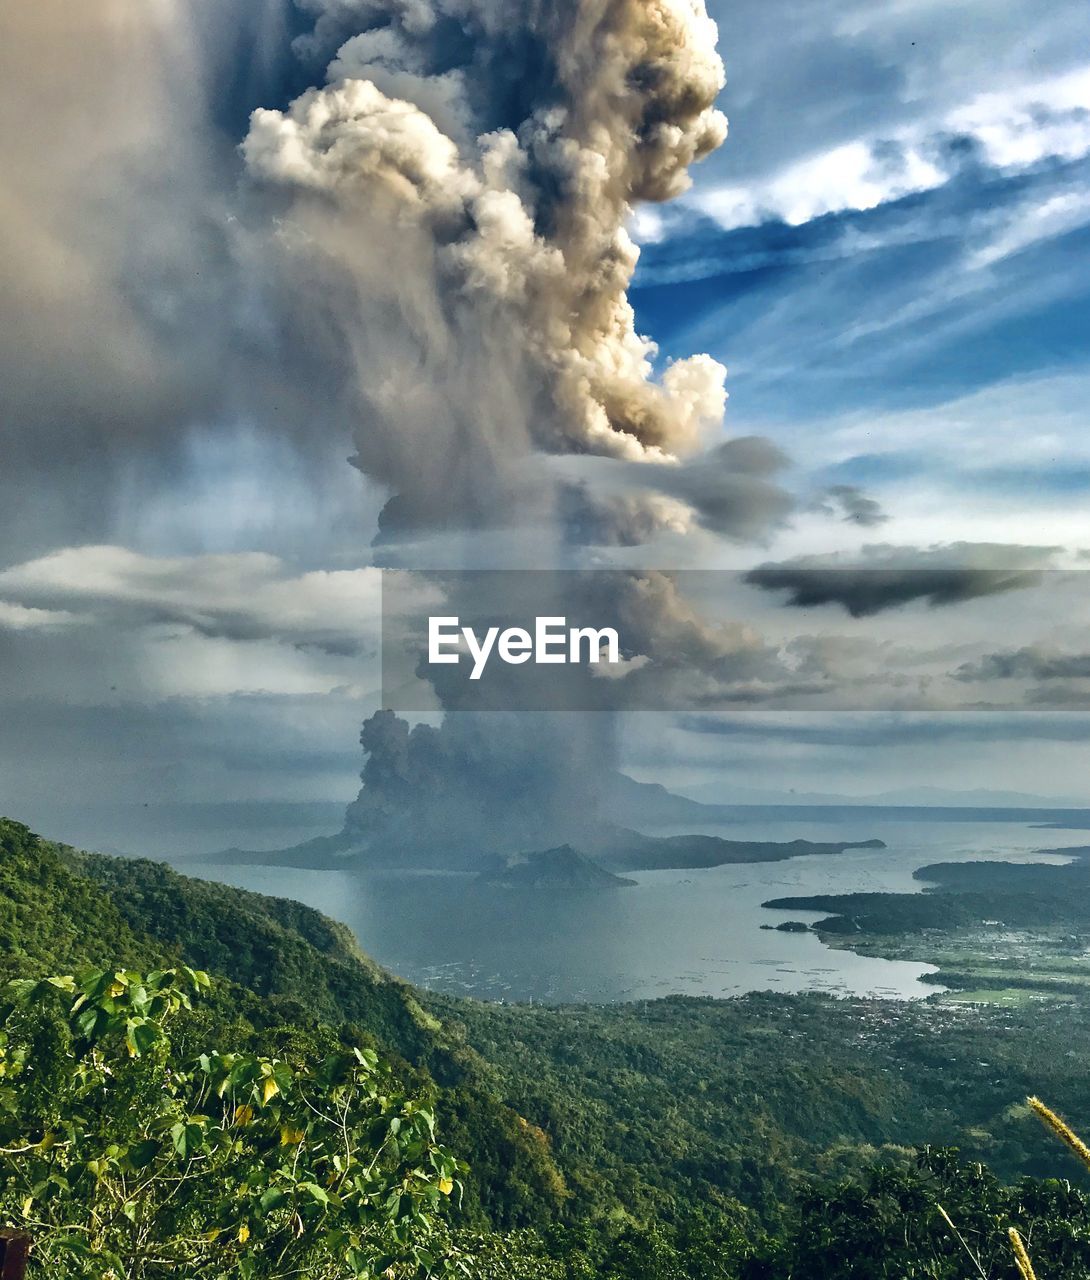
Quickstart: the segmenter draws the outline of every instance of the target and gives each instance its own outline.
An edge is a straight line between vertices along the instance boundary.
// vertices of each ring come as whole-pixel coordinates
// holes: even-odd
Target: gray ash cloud
[[[1048,568],[1059,548],[979,543],[960,543],[922,548],[876,545],[865,546],[859,556],[817,555],[758,566],[746,574],[746,581],[763,590],[786,593],[786,603],[798,609],[835,604],[857,619],[922,601],[933,607],[948,606],[1031,587],[1040,582],[1042,571]]]

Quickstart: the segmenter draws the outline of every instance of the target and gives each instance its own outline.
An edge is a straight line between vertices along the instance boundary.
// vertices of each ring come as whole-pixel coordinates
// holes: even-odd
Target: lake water
[[[277,868],[178,865],[180,869],[263,893],[298,899],[351,926],[364,950],[389,969],[416,984],[449,993],[486,999],[547,1002],[641,1000],[675,993],[721,997],[761,990],[788,992],[816,990],[848,995],[923,998],[939,988],[919,981],[929,965],[867,958],[826,946],[814,935],[762,930],[760,926],[790,919],[815,920],[819,914],[762,910],[762,901],[782,896],[861,891],[919,892],[923,885],[911,877],[914,869],[932,862],[973,860],[1064,861],[1035,849],[1083,843],[1081,833],[1037,830],[1023,823],[884,820],[869,809],[857,819],[838,820],[836,830],[790,819],[684,829],[739,839],[786,840],[801,837],[819,840],[883,839],[889,848],[711,869],[633,873],[636,887],[596,893],[555,894],[488,888],[462,875],[327,872]]]

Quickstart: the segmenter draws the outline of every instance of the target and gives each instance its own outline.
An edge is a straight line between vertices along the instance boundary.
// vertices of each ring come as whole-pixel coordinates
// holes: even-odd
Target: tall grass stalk
[[[1023,1280],[1037,1280],[1032,1264],[1024,1243],[1019,1233],[1014,1227],[1008,1228],[1008,1234],[1018,1269]]]
[[[1057,1114],[1038,1098],[1034,1096],[1027,1099],[1027,1104],[1048,1128],[1061,1139],[1085,1166],[1090,1170],[1090,1149]]]
[[[945,1209],[942,1205],[936,1205],[938,1212],[952,1232],[971,1261],[978,1274],[985,1280],[989,1280],[988,1275],[978,1257],[974,1253]]]

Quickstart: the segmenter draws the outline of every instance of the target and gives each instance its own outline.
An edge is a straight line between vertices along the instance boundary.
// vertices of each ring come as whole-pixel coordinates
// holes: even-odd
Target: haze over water
[[[841,995],[923,998],[940,989],[919,980],[931,966],[870,958],[824,945],[816,936],[760,929],[787,919],[816,920],[818,913],[769,911],[760,903],[782,896],[877,891],[920,892],[914,869],[938,861],[1063,859],[1033,853],[1040,848],[1080,844],[1081,833],[1038,830],[1024,823],[887,820],[870,808],[831,827],[795,819],[745,821],[699,829],[735,840],[883,839],[889,848],[706,869],[633,873],[636,887],[587,894],[487,888],[462,875],[328,872],[259,867],[178,867],[263,893],[296,898],[351,926],[365,951],[401,977],[435,990],[493,1000],[561,1002],[639,1000],[675,994],[724,997],[755,991],[824,991]]]

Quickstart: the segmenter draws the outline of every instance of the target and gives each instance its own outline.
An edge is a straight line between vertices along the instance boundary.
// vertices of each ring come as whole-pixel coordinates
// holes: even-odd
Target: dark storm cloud
[[[695,511],[701,525],[711,531],[737,539],[747,540],[760,536],[785,519],[794,506],[793,500],[773,479],[789,465],[789,459],[778,447],[762,437],[742,437],[726,442],[703,456],[673,470],[657,468],[657,489],[683,501]]]
[[[878,501],[869,497],[854,485],[838,484],[827,487],[815,499],[811,505],[812,509],[862,527],[874,527],[888,521],[889,517]]]
[[[786,455],[766,437],[737,437],[682,462],[668,465],[654,462],[632,463],[582,460],[565,472],[580,479],[570,479],[562,490],[564,521],[570,541],[577,544],[631,546],[646,542],[665,530],[684,533],[694,525],[734,541],[747,542],[764,538],[783,525],[796,507],[796,498],[777,481],[777,476],[791,465]]]
[[[137,5],[124,0],[90,0],[77,6],[44,0],[37,4],[6,6],[0,52],[0,111],[6,124],[0,139],[0,302],[4,316],[0,339],[0,525],[5,560],[67,542],[102,540],[131,486],[160,467],[178,477],[191,431],[226,434],[240,422],[258,422],[271,434],[315,422],[313,400],[304,408],[307,386],[288,374],[269,315],[260,315],[253,269],[240,238],[235,147],[249,112],[280,87],[286,50],[276,46],[290,28],[288,0],[251,0],[245,5]]]
[[[972,662],[964,664],[955,671],[954,678],[968,683],[1001,680],[1055,681],[1090,679],[1090,653],[1064,653],[1044,645],[1033,645],[1010,651],[989,653]]]
[[[745,581],[764,590],[787,592],[787,605],[804,609],[833,603],[842,607],[853,617],[860,619],[921,600],[934,607],[947,606],[1036,586],[1059,548],[990,544],[955,543],[944,546],[921,548],[874,545],[863,548],[861,556],[806,556],[782,563],[761,565],[747,573]]]

